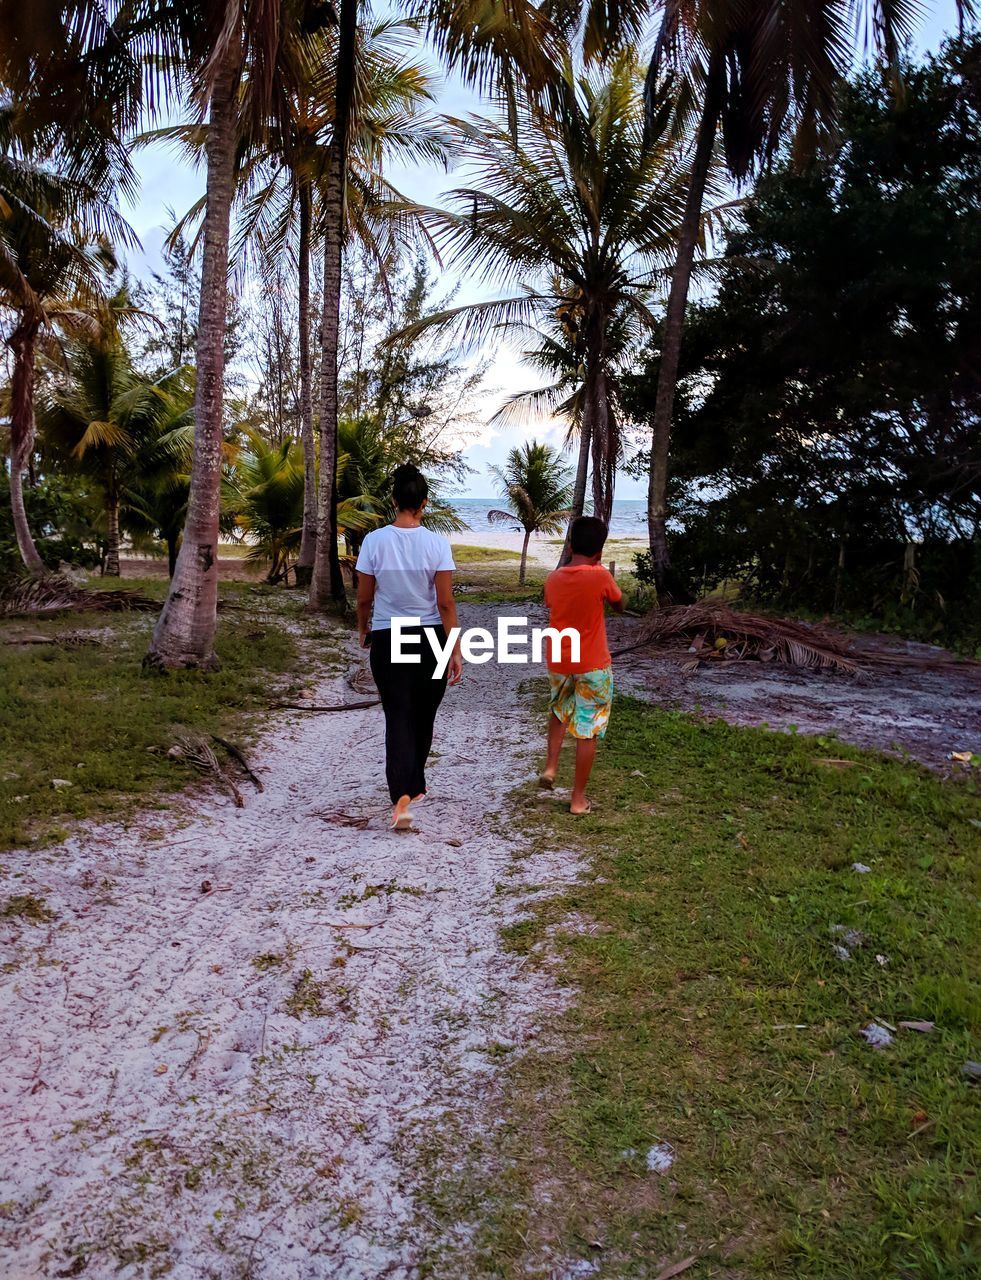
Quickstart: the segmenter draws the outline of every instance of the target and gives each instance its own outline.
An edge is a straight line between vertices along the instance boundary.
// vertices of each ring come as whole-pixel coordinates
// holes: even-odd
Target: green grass
[[[473,1153],[473,1168],[456,1184],[434,1177],[432,1203],[448,1216],[478,1210],[477,1247],[485,1274],[503,1277],[547,1276],[551,1258],[592,1258],[602,1277],[654,1277],[663,1265],[696,1255],[685,1277],[780,1277],[789,1280],[954,1280],[980,1274],[969,1240],[979,1210],[973,1178],[979,1147],[978,1091],[960,1074],[964,1060],[976,1057],[981,1004],[977,926],[977,785],[971,780],[944,781],[905,764],[867,755],[834,740],[805,739],[705,722],[618,699],[590,792],[601,807],[587,819],[574,819],[557,803],[529,795],[532,846],[580,849],[587,867],[584,881],[507,931],[508,944],[534,964],[543,947],[556,955],[555,980],[575,993],[549,1044],[510,1065],[498,1141]],[[889,1048],[874,1051],[857,1033],[870,1019],[935,1021],[932,1035],[899,1029]],[[646,1171],[644,1155],[655,1142],[671,1143],[677,1159],[667,1176]],[[835,925],[861,930],[868,940],[845,961],[834,955]],[[828,756],[856,761],[850,769],[820,763]],[[478,1192],[466,1182],[496,1168]],[[578,932],[562,927],[570,916],[585,922]]]
[[[236,600],[242,607],[220,613],[217,644],[222,670],[209,676],[191,672],[145,675],[140,667],[154,622],[153,614],[80,615],[11,620],[0,623],[0,848],[63,840],[73,819],[118,812],[138,797],[151,797],[178,790],[195,777],[165,754],[182,728],[238,736],[248,727],[249,716],[269,705],[271,678],[288,672],[299,676],[296,643],[282,623],[281,609],[299,609],[293,600],[236,584],[222,584],[222,598]],[[74,633],[97,640],[94,644],[19,645],[10,642],[25,634],[61,639]],[[124,584],[161,595],[167,584],[152,579]],[[54,778],[71,784],[56,788]]]
[[[520,551],[483,546],[469,545],[453,545],[452,550],[456,565],[469,564],[480,564],[510,560],[520,560]]]
[[[495,603],[506,604],[541,601],[543,585],[547,570],[537,565],[529,565],[525,584],[519,587],[517,566],[480,562],[473,564],[462,563],[454,579],[458,605],[464,610],[468,603],[491,604]],[[467,625],[465,615],[462,619],[462,625]]]

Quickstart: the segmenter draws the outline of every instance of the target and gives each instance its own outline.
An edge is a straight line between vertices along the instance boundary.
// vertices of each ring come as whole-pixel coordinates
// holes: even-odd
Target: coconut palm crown
[[[533,533],[559,533],[570,514],[569,508],[572,497],[571,473],[563,464],[560,452],[532,439],[522,447],[512,449],[503,468],[490,468],[492,474],[501,487],[501,495],[508,502],[509,510],[491,509],[487,519],[492,523],[513,525],[517,523],[524,532],[519,573],[519,586],[525,582],[529,541]]]
[[[528,102],[518,105],[515,135],[508,121],[476,117],[451,121],[460,149],[472,172],[473,183],[450,193],[451,211],[427,210],[428,224],[459,270],[481,281],[492,280],[513,287],[509,295],[436,313],[405,332],[417,332],[434,325],[456,326],[466,341],[479,341],[495,330],[515,334],[559,325],[570,363],[581,369],[580,448],[571,512],[583,513],[590,460],[595,514],[608,521],[612,506],[616,465],[621,451],[621,429],[613,383],[614,368],[626,346],[656,325],[651,306],[659,275],[671,259],[688,176],[668,138],[645,142],[641,66],[630,50],[603,67],[576,72],[568,55],[558,100],[547,113]]]

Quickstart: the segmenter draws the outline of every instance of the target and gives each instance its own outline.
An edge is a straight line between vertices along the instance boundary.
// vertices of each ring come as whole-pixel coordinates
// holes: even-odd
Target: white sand
[[[523,534],[506,530],[497,529],[484,531],[467,530],[448,535],[452,545],[477,546],[521,552]],[[556,535],[533,535],[529,545],[529,562],[550,568],[556,565],[561,548]],[[642,538],[618,538],[615,534],[604,555],[604,562],[613,559],[626,568],[632,567],[633,554],[647,546]]]
[[[495,1046],[533,1043],[543,1014],[562,1003],[547,975],[501,949],[498,926],[518,915],[533,880],[553,891],[578,873],[573,854],[535,855],[520,872],[493,815],[536,762],[516,741],[538,745],[539,726],[528,722],[513,687],[529,669],[491,664],[470,668],[441,710],[430,783],[434,796],[418,813],[421,834],[398,836],[387,831],[381,709],[324,715],[281,712],[257,753],[266,789],[237,811],[223,796],[205,795],[182,805],[183,827],[168,813],[147,813],[129,825],[91,825],[56,850],[6,855],[5,893],[38,894],[57,915],[51,924],[0,919],[0,1119],[5,1157],[0,1175],[0,1274],[20,1279],[67,1274],[85,1258],[85,1277],[163,1275],[179,1280],[410,1280],[432,1253],[434,1228],[416,1203],[414,1161],[449,1113],[466,1128],[496,1088]],[[317,990],[322,1016],[296,1017],[284,1006],[303,981]],[[316,701],[330,704],[359,697],[335,676],[316,689]],[[371,818],[366,830],[346,828],[324,818],[331,809]],[[471,606],[470,624],[492,620]]]

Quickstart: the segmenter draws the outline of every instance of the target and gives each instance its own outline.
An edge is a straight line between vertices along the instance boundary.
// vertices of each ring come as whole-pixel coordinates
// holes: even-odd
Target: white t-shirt
[[[435,585],[435,572],[455,569],[450,544],[446,538],[423,527],[408,528],[390,525],[369,533],[363,541],[356,564],[356,570],[373,576],[376,581],[371,630],[390,630],[393,617],[418,618],[423,626],[440,624]]]

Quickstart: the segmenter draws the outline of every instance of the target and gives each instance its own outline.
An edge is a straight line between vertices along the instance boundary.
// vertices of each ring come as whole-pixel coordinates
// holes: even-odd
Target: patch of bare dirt
[[[254,582],[261,579],[268,571],[268,562],[259,563],[249,562],[243,558],[224,558],[219,556],[218,566],[220,580]],[[168,563],[165,558],[148,556],[120,559],[121,578],[150,578],[169,579]]]
[[[831,734],[859,746],[911,757],[935,770],[948,768],[950,751],[981,750],[981,664],[955,661],[944,649],[885,636],[863,636],[855,641],[856,656],[875,656],[874,666],[854,674],[809,670],[780,664],[738,660],[703,663],[696,672],[683,669],[691,657],[681,649],[666,652],[646,646],[614,659],[619,687],[658,705],[703,713],[739,725],[762,726],[817,735]],[[642,621],[625,617],[610,621],[611,649],[630,644],[637,638]],[[903,662],[912,656],[915,666]]]

